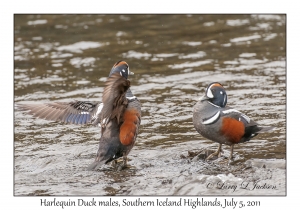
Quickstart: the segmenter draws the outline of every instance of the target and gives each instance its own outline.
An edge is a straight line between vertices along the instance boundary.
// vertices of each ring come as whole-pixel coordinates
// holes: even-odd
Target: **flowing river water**
[[[86,167],[94,160],[98,147],[99,131],[98,127],[72,125],[35,118],[15,107],[14,120],[14,195],[21,195],[270,195],[286,195],[286,15],[267,15],[15,15],[14,30],[14,103],[42,103],[52,101],[64,101],[81,100],[100,101],[105,81],[111,68],[116,61],[125,60],[135,74],[130,77],[132,91],[142,103],[142,122],[136,144],[129,156],[129,168],[119,171],[108,165],[97,171],[87,171]],[[199,135],[193,127],[192,118],[193,106],[203,94],[207,85],[217,81],[225,86],[228,96],[228,105],[243,112],[262,125],[276,127],[272,132],[260,134],[247,143],[235,145],[234,162],[229,166],[222,164],[220,160],[204,161],[205,154],[217,149],[217,144]],[[224,145],[224,157],[229,156],[229,147]]]

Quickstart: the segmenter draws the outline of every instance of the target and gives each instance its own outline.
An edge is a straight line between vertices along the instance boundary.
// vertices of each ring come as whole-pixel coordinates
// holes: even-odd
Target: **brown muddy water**
[[[100,101],[105,81],[112,66],[118,60],[125,60],[135,74],[130,77],[133,92],[142,102],[142,122],[136,145],[129,155],[129,168],[118,172],[110,164],[98,171],[86,171],[86,167],[94,160],[98,147],[99,131],[98,127],[69,125],[35,118],[15,108],[14,117],[14,195],[227,195],[286,195],[286,20],[284,15],[15,15],[14,30],[14,103],[40,103],[52,101],[62,101],[81,100]],[[193,105],[203,95],[205,87],[210,83],[217,81],[224,85],[228,94],[228,105],[243,112],[261,124],[276,127],[272,132],[259,135],[249,142],[235,146],[233,164],[228,167],[219,160],[204,162],[204,154],[217,149],[217,144],[200,136],[193,127],[192,118]],[[224,152],[221,159],[229,155],[229,146],[224,146]]]

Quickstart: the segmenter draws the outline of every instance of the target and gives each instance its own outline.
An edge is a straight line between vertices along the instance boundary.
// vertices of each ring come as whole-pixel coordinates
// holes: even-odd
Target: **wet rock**
[[[194,157],[200,153],[199,151],[196,152],[192,151],[188,151],[188,156],[189,158],[193,158]]]
[[[182,159],[180,162],[180,164],[189,164],[190,162],[190,160],[188,159]]]
[[[172,182],[172,180],[163,180],[162,183],[163,185],[167,184],[171,184]]]
[[[195,156],[192,160],[192,162],[198,162],[200,158],[199,156]]]
[[[143,168],[147,168],[152,167],[154,166],[150,163],[145,163],[141,164],[142,169]]]
[[[203,152],[198,155],[199,159],[204,160],[208,157],[207,156],[205,152]]]

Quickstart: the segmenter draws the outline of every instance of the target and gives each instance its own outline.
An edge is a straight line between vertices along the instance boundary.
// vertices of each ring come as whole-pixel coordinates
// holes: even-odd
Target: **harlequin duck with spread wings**
[[[106,82],[102,98],[102,102],[78,101],[74,101],[69,103],[63,102],[53,102],[42,104],[20,104],[19,107],[24,110],[30,110],[29,113],[36,117],[42,118],[47,120],[60,121],[65,123],[80,124],[89,124],[101,126],[101,136],[99,144],[99,147],[95,161],[88,167],[88,170],[95,170],[102,166],[102,165],[117,159],[123,156],[123,167],[126,167],[127,163],[127,156],[134,145],[139,130],[139,126],[141,122],[141,105],[139,101],[132,93],[130,89],[130,81],[128,80],[128,76],[133,74],[129,69],[129,65],[124,61],[120,61],[115,63]]]
[[[232,158],[234,145],[240,143],[248,141],[260,133],[268,131],[274,128],[272,127],[262,127],[248,117],[244,114],[228,106],[226,106],[227,102],[227,95],[225,89],[220,83],[214,82],[209,84],[205,92],[205,95],[194,105],[193,116],[193,123],[196,130],[204,137],[211,140],[219,143],[219,146],[216,152],[207,157],[206,161],[210,159],[214,156],[220,156],[221,148],[222,144],[225,144],[231,146],[231,150],[228,162],[229,163]]]

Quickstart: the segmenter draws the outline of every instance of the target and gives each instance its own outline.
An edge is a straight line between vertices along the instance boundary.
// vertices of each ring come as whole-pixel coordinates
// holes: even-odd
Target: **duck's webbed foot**
[[[219,146],[216,152],[213,153],[208,156],[205,160],[207,161],[214,157],[214,156],[218,156],[219,159],[221,155],[222,145],[223,144],[219,144]]]

